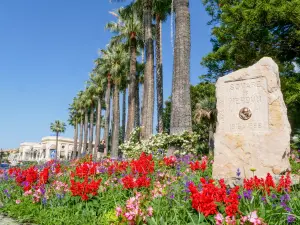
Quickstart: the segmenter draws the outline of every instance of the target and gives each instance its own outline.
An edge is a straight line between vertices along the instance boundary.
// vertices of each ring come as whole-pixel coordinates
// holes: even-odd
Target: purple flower
[[[290,200],[290,198],[289,194],[284,194],[286,195],[281,196],[280,201],[282,202],[286,202]]]
[[[237,177],[240,177],[241,173],[239,168],[238,168],[236,173]]]
[[[45,205],[46,205],[47,201],[47,199],[45,198],[42,199],[42,204]]]
[[[272,199],[276,199],[278,197],[274,194],[271,195]]]
[[[251,200],[252,196],[252,191],[250,190],[246,191],[244,191],[243,194],[244,198],[250,200]]]
[[[46,192],[44,187],[42,187],[44,186],[40,187],[41,194],[44,195],[45,193]]]
[[[190,184],[195,184],[191,181],[187,181],[185,184],[185,192],[188,193],[190,192],[189,188]]]
[[[265,196],[261,197],[261,200],[265,203],[266,202],[266,198],[264,197]]]
[[[289,212],[291,212],[291,208],[287,207],[284,209]]]
[[[286,203],[285,202],[281,202],[280,204],[284,209],[286,207]]]
[[[292,215],[288,215],[287,220],[288,224],[292,224],[295,220],[295,217]]]
[[[174,197],[175,197],[173,193],[170,195],[170,199],[174,199]]]

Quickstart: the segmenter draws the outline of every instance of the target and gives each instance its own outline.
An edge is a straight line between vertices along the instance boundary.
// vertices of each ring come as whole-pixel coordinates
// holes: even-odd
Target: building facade
[[[55,159],[56,153],[56,137],[54,136],[46,136],[48,137],[43,137],[40,143],[30,142],[25,142],[20,144],[18,156],[18,160],[21,161],[46,161],[48,160]],[[63,160],[67,160],[71,159],[73,148],[74,141],[70,138],[58,137],[58,147],[57,151],[58,155],[57,159]]]

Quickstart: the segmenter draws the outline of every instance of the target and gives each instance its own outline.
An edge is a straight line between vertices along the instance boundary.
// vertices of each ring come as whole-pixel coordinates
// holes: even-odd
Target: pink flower
[[[133,219],[133,217],[128,211],[127,213],[126,211],[125,216],[129,221]]]
[[[222,214],[218,213],[217,213],[215,217],[214,217],[216,221],[215,220],[216,224],[217,225],[222,225],[223,223],[224,218]]]
[[[122,208],[118,206],[117,208],[116,206],[116,216],[120,216],[122,213]]]
[[[227,224],[228,225],[236,225],[236,221],[234,216],[231,218],[230,216],[226,216],[225,220]]]
[[[22,201],[17,199],[16,202],[16,204],[20,204],[21,202]]]
[[[252,211],[254,212],[250,213],[249,217],[248,215],[248,220],[252,223],[254,224],[252,225],[257,225],[262,224],[261,220],[259,219],[257,215],[257,211]]]
[[[148,216],[152,216],[153,214],[153,209],[150,205],[150,208],[149,206],[147,210]]]

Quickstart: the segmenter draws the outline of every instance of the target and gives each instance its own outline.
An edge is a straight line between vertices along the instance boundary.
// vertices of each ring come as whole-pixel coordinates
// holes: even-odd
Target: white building
[[[43,137],[40,143],[30,142],[24,142],[20,144],[18,159],[18,160],[23,161],[45,161],[53,159],[55,157],[56,143],[56,137],[54,136],[46,136],[48,137]],[[57,159],[71,159],[71,153],[72,155],[74,141],[70,138],[58,137],[58,155]]]

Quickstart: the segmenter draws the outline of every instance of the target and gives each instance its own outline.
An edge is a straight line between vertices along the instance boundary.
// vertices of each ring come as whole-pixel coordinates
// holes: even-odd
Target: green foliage
[[[286,105],[287,105],[289,121],[291,124],[293,132],[298,128],[300,128],[300,118],[299,114],[300,108],[300,76],[299,78],[295,77],[287,77],[283,76],[282,78],[281,76],[281,87]]]
[[[171,100],[169,96],[168,100],[165,101],[165,107],[163,109],[163,115],[162,115],[164,127],[164,133],[165,133],[169,134],[170,132],[170,126],[171,110]],[[156,128],[156,129],[158,133],[158,124]]]
[[[195,133],[191,133],[185,132],[181,134],[175,135],[171,135],[164,133],[159,133],[150,137],[149,139],[145,140],[140,140],[139,138],[140,128],[136,128],[132,133],[130,139],[119,147],[120,149],[127,158],[135,158],[139,156],[143,152],[150,153],[154,156],[159,156],[164,155],[167,151],[169,147],[173,147],[182,149],[176,151],[175,154],[185,155],[189,153],[197,153],[197,147],[199,139],[199,135]]]
[[[197,109],[197,104],[201,103],[205,99],[209,99],[215,104],[216,100],[215,93],[215,84],[208,82],[203,82],[196,85],[190,87],[190,91],[191,97],[192,119],[192,127],[194,133],[198,134],[200,141],[197,146],[197,151],[208,152],[209,131],[209,127],[210,121],[208,118],[204,117],[199,121],[195,120],[195,116]],[[171,107],[171,102],[170,97],[165,103],[163,114],[164,132],[169,134],[170,130]]]
[[[217,24],[212,30],[212,36],[213,51],[203,58],[202,65],[208,68],[208,73],[204,76],[209,79],[215,79],[230,72],[253,64],[261,58],[265,56],[272,57],[279,65],[280,70],[283,74],[291,76],[294,75],[294,63],[300,64],[300,30],[299,26],[300,20],[300,0],[238,0],[202,0],[205,6],[207,11],[212,17],[210,24]]]
[[[51,131],[58,134],[60,133],[64,133],[66,129],[66,124],[64,122],[57,120],[53,123],[51,123],[50,127]]]

